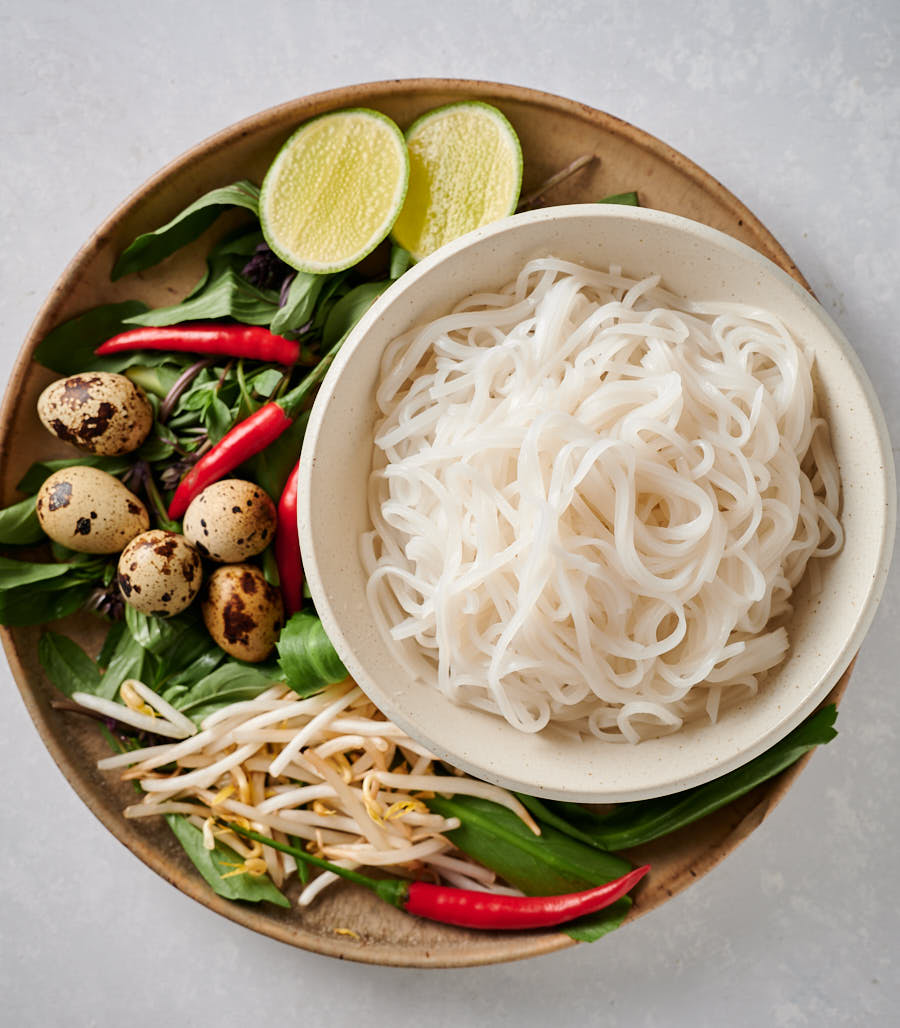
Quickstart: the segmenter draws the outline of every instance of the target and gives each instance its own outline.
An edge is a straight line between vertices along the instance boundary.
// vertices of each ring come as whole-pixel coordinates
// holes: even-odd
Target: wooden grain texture
[[[53,326],[96,304],[137,297],[153,305],[175,302],[196,282],[210,239],[225,231],[224,218],[203,239],[151,270],[110,284],[109,273],[116,255],[135,235],[165,222],[203,192],[243,177],[258,181],[286,136],[305,119],[332,109],[361,105],[383,111],[405,127],[423,112],[447,102],[477,97],[502,108],[521,138],[525,160],[523,196],[584,153],[596,158],[541,199],[548,204],[591,201],[612,193],[638,189],[642,205],[690,217],[728,233],[760,251],[806,286],[788,255],[754,215],[712,177],[665,144],[617,118],[570,100],[514,86],[462,80],[416,79],[358,85],[294,100],[231,126],[172,162],[132,195],[102,225],[73,259],[39,312],[12,371],[0,416],[0,488],[4,505],[16,499],[15,484],[33,459],[71,453],[41,429],[34,406],[40,390],[56,376],[31,361],[35,346]],[[2,629],[3,646],[25,703],[51,755],[75,790],[104,825],[147,865],[186,894],[237,923],[299,947],[343,959],[398,966],[462,967],[531,957],[575,945],[567,936],[551,931],[518,933],[476,932],[445,927],[409,917],[352,885],[327,891],[310,909],[301,911],[233,903],[215,896],[198,876],[165,825],[126,821],[120,812],[133,798],[132,787],[96,770],[96,760],[109,752],[92,723],[53,711],[48,704],[55,694],[37,659],[38,628]],[[640,856],[653,859],[653,875],[638,887],[629,921],[650,912],[707,872],[762,823],[808,761],[808,756],[772,781],[696,825],[641,849]],[[57,625],[96,654],[100,636],[95,620],[79,615]],[[851,673],[849,668],[828,699],[839,701]]]

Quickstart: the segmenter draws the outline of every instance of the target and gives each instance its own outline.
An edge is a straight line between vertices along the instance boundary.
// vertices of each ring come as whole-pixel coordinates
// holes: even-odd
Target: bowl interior
[[[827,693],[850,662],[871,619],[883,583],[892,536],[894,494],[885,427],[866,375],[836,326],[804,289],[758,253],[717,231],[673,215],[638,209],[577,205],[523,214],[475,232],[428,258],[383,295],[356,328],[333,365],[318,396],[302,449],[300,530],[305,567],[319,615],[349,671],[381,709],[436,754],[484,779],[540,796],[598,802],[634,800],[673,792],[716,777],[762,752],[800,722]],[[575,743],[549,729],[537,735],[519,733],[500,718],[454,705],[435,689],[412,682],[381,637],[366,600],[366,576],[359,557],[358,539],[369,527],[366,496],[375,415],[374,393],[384,346],[414,324],[439,316],[472,291],[505,285],[531,257],[548,255],[603,268],[614,262],[635,278],[658,271],[669,289],[692,298],[757,303],[777,313],[815,356],[817,394],[830,427],[842,478],[845,546],[839,555],[819,563],[821,586],[814,594],[805,580],[795,594],[795,611],[789,626],[791,653],[754,700],[727,710],[716,724],[693,723],[674,735],[631,746],[613,746],[593,739]]]

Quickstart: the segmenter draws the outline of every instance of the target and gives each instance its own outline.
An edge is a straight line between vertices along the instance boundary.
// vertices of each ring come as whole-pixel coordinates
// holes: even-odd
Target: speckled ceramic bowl
[[[783,271],[754,250],[707,226],[663,212],[588,204],[546,209],[511,218],[468,235],[423,261],[384,294],[357,326],[330,370],[314,406],[302,453],[300,529],[306,570],[315,602],[329,635],[354,678],[382,710],[434,753],[479,777],[529,794],[588,802],[619,802],[658,796],[700,784],[742,764],[777,742],[814,709],[847,668],[871,621],[884,584],[893,538],[895,492],[887,431],[871,385],[847,341],[817,302]],[[686,297],[756,303],[777,313],[814,353],[819,401],[829,422],[842,478],[845,545],[837,556],[821,562],[822,588],[814,595],[801,582],[789,628],[792,650],[756,698],[726,711],[716,723],[693,722],[678,733],[632,746],[610,746],[595,739],[576,743],[549,729],[537,734],[522,734],[498,717],[452,704],[434,688],[413,683],[381,636],[366,600],[366,577],[358,553],[357,539],[370,527],[366,497],[375,416],[374,391],[383,350],[400,332],[446,312],[466,295],[510,282],[529,258],[549,254],[596,267],[618,264],[635,278],[659,271],[667,287]]]

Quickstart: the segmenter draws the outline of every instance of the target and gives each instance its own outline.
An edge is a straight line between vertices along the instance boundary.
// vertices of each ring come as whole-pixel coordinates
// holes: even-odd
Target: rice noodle
[[[502,292],[471,296],[447,315],[404,334],[387,347],[382,366],[369,501],[372,529],[360,539],[370,603],[388,643],[414,679],[437,686],[452,701],[499,714],[519,730],[536,733],[548,725],[621,743],[673,731],[695,718],[715,719],[725,707],[756,692],[765,673],[785,658],[790,597],[812,556],[830,556],[842,545],[839,477],[825,422],[816,412],[810,357],[774,314],[745,304],[688,302],[660,288],[658,275],[636,280],[545,257],[531,262]]]

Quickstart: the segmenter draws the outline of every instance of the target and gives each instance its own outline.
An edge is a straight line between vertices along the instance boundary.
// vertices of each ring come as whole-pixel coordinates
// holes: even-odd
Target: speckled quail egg
[[[141,612],[161,617],[168,617],[179,613],[188,607],[199,591],[202,580],[202,563],[200,555],[183,535],[158,529],[153,529],[142,533],[131,540],[120,556],[118,564],[118,583],[121,594],[127,603]]]
[[[236,563],[262,552],[274,538],[277,516],[274,503],[262,488],[251,482],[238,479],[225,479],[208,486],[192,501],[185,514],[183,525],[184,534],[204,555],[219,563]]]
[[[103,372],[90,372],[71,376],[54,382],[43,391],[37,402],[38,415],[46,428],[60,439],[88,452],[100,455],[119,456],[135,451],[147,437],[153,425],[153,409],[144,392],[123,375]]]
[[[57,471],[47,478],[37,494],[36,512],[43,531],[53,540],[75,551],[99,554],[116,553],[123,549],[131,539],[149,527],[149,518],[145,505],[115,477],[101,470],[86,466],[75,466]]]
[[[204,622],[215,642],[229,654],[241,660],[253,663],[265,660],[272,652],[283,623],[283,607],[280,592],[266,581],[260,569],[250,564],[233,564],[220,567],[210,576],[202,601],[202,614]]]

